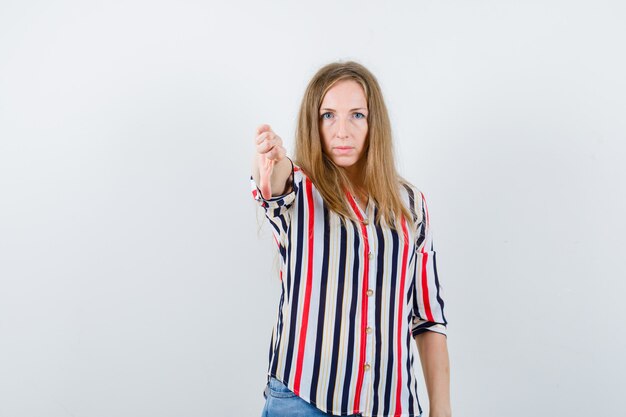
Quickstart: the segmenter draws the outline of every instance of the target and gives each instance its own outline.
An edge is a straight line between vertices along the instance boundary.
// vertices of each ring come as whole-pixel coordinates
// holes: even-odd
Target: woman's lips
[[[341,154],[347,154],[351,152],[354,148],[350,147],[342,146],[340,147],[335,147],[333,148],[336,153]]]

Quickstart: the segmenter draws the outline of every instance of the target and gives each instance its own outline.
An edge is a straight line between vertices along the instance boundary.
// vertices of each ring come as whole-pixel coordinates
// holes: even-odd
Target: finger
[[[268,131],[262,133],[257,136],[256,143],[259,144],[266,140],[271,139],[273,135],[274,136],[275,136],[272,131]]]
[[[282,140],[276,135],[269,134],[268,136],[264,136],[259,140],[257,147],[257,151],[261,153],[266,153],[276,146],[282,146]],[[262,134],[266,135],[266,133]]]
[[[272,148],[272,149],[265,153],[266,158],[275,161],[281,161],[286,154],[286,150],[281,146],[277,145]]]
[[[273,149],[276,145],[273,143],[267,141],[263,141],[263,142],[257,145],[257,153],[262,154],[266,154]]]
[[[269,124],[262,124],[257,127],[257,135],[259,135],[264,132],[271,131],[271,128]]]
[[[271,132],[270,135],[270,140],[271,140],[273,144],[281,145],[282,147],[282,139],[277,135],[273,132]]]
[[[267,132],[263,134],[258,143],[268,143],[269,149],[272,147],[277,145],[281,146],[283,145],[282,140],[279,136],[272,132]]]

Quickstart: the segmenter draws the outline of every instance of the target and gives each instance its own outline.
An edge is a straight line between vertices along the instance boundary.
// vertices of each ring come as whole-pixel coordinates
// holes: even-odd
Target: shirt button
[[[373,295],[373,291],[372,289],[368,289],[367,292],[366,292],[368,296],[372,296]]]
[[[371,332],[372,334],[372,329],[371,327],[367,327],[366,329],[366,333],[370,334]]]
[[[374,258],[374,254],[371,252],[369,252],[368,257],[369,259],[373,259]]]
[[[370,369],[370,366],[367,362],[364,366],[364,370],[367,371],[371,370]]]
[[[366,219],[365,219],[362,221],[363,225],[367,226],[368,224],[369,226],[369,221]]]

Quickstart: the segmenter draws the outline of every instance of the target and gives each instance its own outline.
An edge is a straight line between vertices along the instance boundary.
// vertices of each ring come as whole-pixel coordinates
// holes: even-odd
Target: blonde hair
[[[350,79],[360,83],[365,93],[368,109],[368,130],[363,157],[365,161],[363,172],[363,185],[378,207],[378,212],[375,219],[376,224],[383,223],[395,229],[399,226],[394,221],[404,215],[410,225],[413,220],[409,211],[402,202],[399,192],[400,183],[409,183],[397,173],[393,153],[391,128],[388,113],[379,84],[373,74],[361,64],[353,61],[329,63],[318,70],[308,84],[303,97],[298,117],[295,146],[295,161],[315,185],[329,209],[334,211],[343,217],[357,220],[353,211],[350,207],[344,189],[354,193],[354,188],[342,167],[337,166],[323,151],[319,125],[320,119],[319,112],[324,96],[331,87],[340,80]]]

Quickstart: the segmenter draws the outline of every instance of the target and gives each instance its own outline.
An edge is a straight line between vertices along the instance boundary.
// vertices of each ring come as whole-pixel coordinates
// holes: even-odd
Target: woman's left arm
[[[447,346],[447,337],[443,334],[432,331],[426,331],[415,336],[423,371],[430,404],[429,411],[429,417],[451,417],[450,392],[450,371],[449,358]]]

